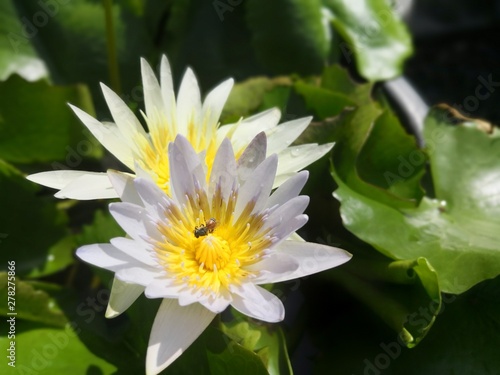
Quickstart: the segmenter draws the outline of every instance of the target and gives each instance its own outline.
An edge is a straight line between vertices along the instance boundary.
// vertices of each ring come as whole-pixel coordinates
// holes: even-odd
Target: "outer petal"
[[[157,374],[168,366],[184,352],[192,343],[205,329],[213,319],[215,314],[197,303],[183,307],[179,306],[177,300],[171,299],[164,299],[157,313],[151,332],[146,359],[146,374],[151,375]]]
[[[82,122],[103,146],[123,163],[130,168],[133,169],[133,156],[131,148],[127,144],[115,123],[102,123],[78,108],[70,104],[70,107]]]
[[[161,92],[160,86],[153,71],[150,66],[144,58],[141,58],[141,72],[143,85],[145,108],[148,119],[152,120],[150,124],[159,124],[161,120],[159,116],[160,114],[165,113],[164,108]]]
[[[233,291],[233,301],[231,304],[235,309],[248,316],[264,321],[272,323],[282,321],[284,318],[285,312],[284,307],[280,299],[273,294],[260,287],[250,283],[245,283]]]
[[[92,244],[83,246],[77,249],[76,255],[81,259],[86,262],[94,265],[103,268],[116,272],[119,270],[129,267],[137,266],[140,267],[145,265],[129,256],[110,244]]]
[[[321,145],[313,144],[307,144],[290,147],[279,153],[278,175],[297,171],[309,165],[323,156],[332,149],[334,143],[329,143]]]
[[[56,189],[63,189],[64,187],[80,177],[89,174],[93,174],[93,172],[80,171],[70,170],[59,170],[55,171],[42,172],[38,173],[29,175],[26,178],[31,181],[41,185]]]
[[[161,61],[161,90],[165,112],[165,115],[167,119],[167,126],[169,126],[170,133],[173,134],[177,133],[176,123],[177,119],[176,110],[176,103],[171,70],[167,57],[163,54]]]
[[[83,200],[102,199],[117,198],[118,194],[114,189],[106,173],[88,172],[77,178],[68,184],[54,196],[58,198],[66,198]]]
[[[298,269],[292,272],[286,272],[280,275],[272,274],[266,279],[259,280],[259,283],[274,283],[298,278],[312,274],[341,265],[350,259],[353,255],[342,249],[314,243],[297,241],[285,241],[273,250],[277,252],[281,252],[294,258],[299,265]]]
[[[105,315],[108,318],[113,318],[119,315],[131,306],[134,301],[140,296],[144,290],[143,286],[135,284],[127,283],[115,278],[113,281],[110,298]]]
[[[211,129],[217,125],[224,106],[226,102],[230,92],[234,84],[234,80],[231,78],[223,82],[216,87],[210,92],[209,92],[204,101],[202,108],[203,115],[203,119],[206,123],[207,134],[204,136],[212,136]]]
[[[101,87],[106,101],[110,111],[116,124],[123,136],[123,138],[127,143],[130,148],[136,150],[137,148],[137,141],[139,137],[146,141],[147,137],[145,132],[142,126],[134,114],[121,98],[109,88],[105,85],[101,83]]]
[[[266,133],[268,137],[268,145],[269,153],[278,153],[285,149],[298,138],[298,137],[307,127],[311,121],[313,117],[305,117],[286,122],[279,125],[270,130]]]
[[[185,158],[176,143],[176,142],[169,144],[168,149],[170,173],[170,183],[172,195],[176,201],[182,205],[187,203],[187,196],[194,196],[195,190],[192,176],[189,172],[189,169]]]
[[[232,135],[231,139],[234,149],[237,150],[244,149],[257,134],[263,131],[266,131],[273,128],[278,124],[281,114],[278,108],[273,108],[245,119],[237,126]]]
[[[272,232],[277,233],[281,233],[283,227],[287,227],[289,226],[288,222],[295,219],[295,218],[303,213],[307,206],[309,202],[309,196],[298,196],[286,202],[275,210],[271,212],[265,222],[263,229],[267,228],[271,228]],[[288,238],[289,233],[283,232]]]
[[[179,90],[177,101],[177,118],[178,132],[183,135],[187,136],[188,132],[188,127],[190,123],[192,124],[199,125],[201,118],[201,101],[200,92],[197,80],[192,70],[188,67],[183,77]]]

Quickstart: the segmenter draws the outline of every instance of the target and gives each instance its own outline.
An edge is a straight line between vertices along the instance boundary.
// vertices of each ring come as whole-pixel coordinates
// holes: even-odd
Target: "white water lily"
[[[136,165],[149,174],[162,189],[168,193],[170,175],[167,151],[167,145],[179,134],[185,136],[198,153],[203,152],[209,171],[214,161],[215,151],[225,138],[230,139],[236,156],[240,156],[243,150],[258,133],[265,131],[268,138],[268,152],[279,154],[279,160],[275,188],[286,179],[327,153],[332,147],[332,143],[322,145],[310,144],[290,146],[310,123],[311,117],[297,119],[278,125],[281,112],[277,109],[271,109],[235,123],[219,127],[219,117],[233,85],[233,79],[226,80],[210,92],[202,103],[198,83],[192,70],[188,68],[182,80],[177,98],[174,93],[171,71],[167,58],[163,56],[161,63],[161,78],[159,83],[149,64],[142,58],[141,61],[145,108],[143,115],[149,131],[145,131],[139,121],[123,100],[102,83],[102,90],[112,116],[115,123],[102,123],[76,107],[71,106],[74,112],[95,137],[128,168],[136,173]],[[64,170],[34,173],[26,178],[32,181],[59,190],[54,196],[61,198],[69,198],[81,200],[118,197],[106,173]]]
[[[258,285],[297,278],[337,266],[349,260],[351,255],[344,250],[301,240],[294,232],[306,224],[307,218],[303,213],[309,201],[309,197],[298,195],[307,180],[308,172],[302,171],[287,180],[271,194],[279,158],[274,154],[266,158],[266,135],[260,132],[237,160],[229,139],[223,140],[215,155],[213,165],[207,179],[207,167],[186,138],[179,136],[167,147],[170,174],[168,195],[148,176],[136,179],[112,171],[108,172],[114,187],[120,194],[122,202],[110,204],[110,212],[130,238],[113,238],[110,244],[96,244],[84,246],[77,250],[77,256],[89,263],[116,272],[106,316],[114,317],[125,311],[143,291],[147,297],[163,299],[151,329],[146,360],[146,374],[157,374],[174,361],[204,330],[216,315],[231,305],[243,314],[268,322],[280,322],[284,317],[284,308],[280,299]]]

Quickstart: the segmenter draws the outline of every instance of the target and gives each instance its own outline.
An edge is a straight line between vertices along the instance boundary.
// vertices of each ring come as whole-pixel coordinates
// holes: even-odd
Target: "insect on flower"
[[[215,218],[211,218],[204,224],[206,225],[197,226],[195,227],[194,232],[195,237],[198,238],[202,236],[206,236],[210,233],[212,233],[217,225],[217,222]]]

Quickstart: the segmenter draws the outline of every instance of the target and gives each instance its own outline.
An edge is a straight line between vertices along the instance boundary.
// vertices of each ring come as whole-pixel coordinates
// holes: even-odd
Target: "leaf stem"
[[[113,15],[112,10],[113,4],[113,0],[102,0],[104,8],[105,15],[106,33],[107,49],[108,57],[108,70],[110,81],[111,87],[115,93],[120,94],[121,90],[120,78],[118,61],[117,54],[116,41],[113,24]]]

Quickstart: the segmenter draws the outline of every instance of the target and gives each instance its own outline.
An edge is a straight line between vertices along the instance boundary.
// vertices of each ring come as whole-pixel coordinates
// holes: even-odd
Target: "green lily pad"
[[[352,2],[345,0],[324,0],[323,3],[333,12],[332,24],[345,42],[340,44],[341,51],[349,63],[355,59],[357,68],[361,75],[368,80],[373,81],[385,80],[396,77],[401,74],[404,62],[413,52],[411,37],[405,25],[386,0],[364,0],[353,6]]]
[[[500,205],[495,192],[500,189],[495,177],[500,174],[500,152],[497,147],[500,132],[494,129],[490,135],[483,130],[482,123],[451,118],[448,111],[436,107],[429,115],[426,121],[424,135],[429,151],[436,199],[425,197],[416,208],[392,207],[385,202],[356,191],[335,170],[334,174],[339,188],[334,194],[341,203],[341,213],[346,227],[357,236],[391,259],[411,259],[425,257],[436,271],[442,291],[457,294],[462,293],[483,280],[500,275],[500,259],[498,230]]]

